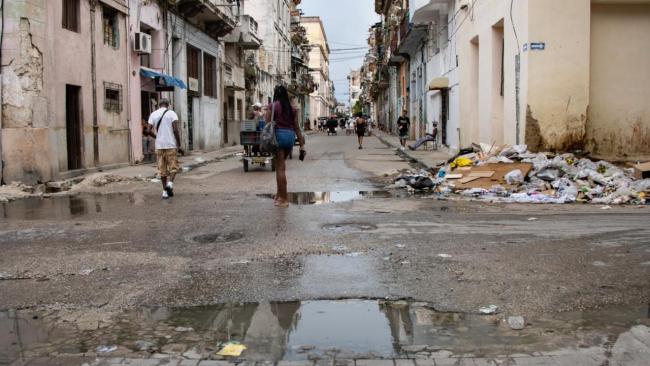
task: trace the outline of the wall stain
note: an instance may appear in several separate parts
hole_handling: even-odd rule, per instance
[[[585,143],[587,116],[587,112],[578,116],[568,116],[563,125],[561,132],[554,131],[548,132],[548,127],[544,126],[544,121],[541,122],[535,117],[529,104],[527,108],[525,135],[525,142],[530,150],[534,152],[563,152],[580,150],[584,149]]]

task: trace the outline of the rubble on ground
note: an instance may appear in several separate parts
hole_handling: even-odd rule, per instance
[[[645,169],[647,163],[623,168],[606,161],[595,161],[569,153],[562,154],[544,153],[532,153],[523,145],[497,147],[486,144],[475,144],[471,150],[463,149],[464,154],[453,158],[435,172],[423,170],[406,171],[396,177],[394,184],[388,188],[403,188],[412,192],[421,191],[430,191],[445,195],[456,194],[465,197],[506,202],[533,203],[559,203],[588,202],[598,204],[650,204],[650,180]]]

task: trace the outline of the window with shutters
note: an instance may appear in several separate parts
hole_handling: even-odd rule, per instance
[[[200,50],[187,44],[187,51],[186,49],[187,59],[187,69],[188,83],[191,84],[191,79],[196,80],[196,84],[198,84],[199,78],[200,56]],[[191,91],[194,93],[200,93],[201,87],[199,86],[197,90]]]
[[[216,57],[210,55],[206,53],[204,53],[203,61],[204,65],[204,95],[215,98],[217,97],[216,74]]]
[[[79,32],[79,9],[80,5],[79,0],[62,0],[62,27],[65,29],[76,32]]]

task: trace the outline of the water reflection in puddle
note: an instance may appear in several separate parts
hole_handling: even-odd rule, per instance
[[[248,360],[304,360],[310,358],[324,358],[405,357],[421,351],[450,350],[455,353],[473,353],[477,355],[520,353],[557,349],[575,344],[584,344],[585,339],[602,339],[589,336],[589,331],[598,331],[617,336],[636,324],[648,324],[648,307],[618,308],[590,313],[568,313],[555,315],[550,319],[533,319],[524,331],[512,331],[499,317],[468,314],[436,312],[425,304],[402,301],[389,302],[369,300],[352,300],[330,301],[314,301],[243,304],[182,308],[145,308],[138,311],[120,314],[104,325],[100,322],[99,329],[82,331],[73,328],[71,323],[58,322],[56,313],[34,321],[33,313],[21,312],[19,316],[8,312],[0,313],[0,360],[15,357],[29,350],[75,350],[79,352],[105,344],[118,345],[134,351],[136,342],[145,340],[161,351],[171,346],[185,350],[193,349],[202,354],[214,352],[223,341],[238,341],[249,347],[242,356]]]
[[[145,195],[141,193],[131,193],[129,194],[83,195],[73,196],[62,196],[45,198],[35,197],[31,197],[0,204],[0,220],[35,220],[62,219],[79,217],[95,213],[100,213],[104,211],[108,208],[115,208],[124,204],[138,206],[145,204]]]
[[[388,198],[393,197],[393,193],[388,191],[334,191],[330,192],[292,192],[288,194],[290,203],[298,205],[315,205],[346,202],[367,198]],[[258,197],[268,198],[272,199],[275,198],[275,194],[259,194]]]

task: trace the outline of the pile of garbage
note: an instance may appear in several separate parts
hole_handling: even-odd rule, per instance
[[[533,153],[528,150],[526,145],[496,147],[485,144],[474,144],[471,149],[464,149],[461,153],[440,166],[437,171],[416,170],[404,172],[397,177],[391,188],[402,188],[412,191],[430,191],[445,195],[456,194],[467,197],[507,202],[532,203],[561,203],[584,202],[599,204],[650,204],[650,180],[644,172],[637,167],[622,168],[606,161],[595,161],[569,153],[562,154],[544,153]]]

